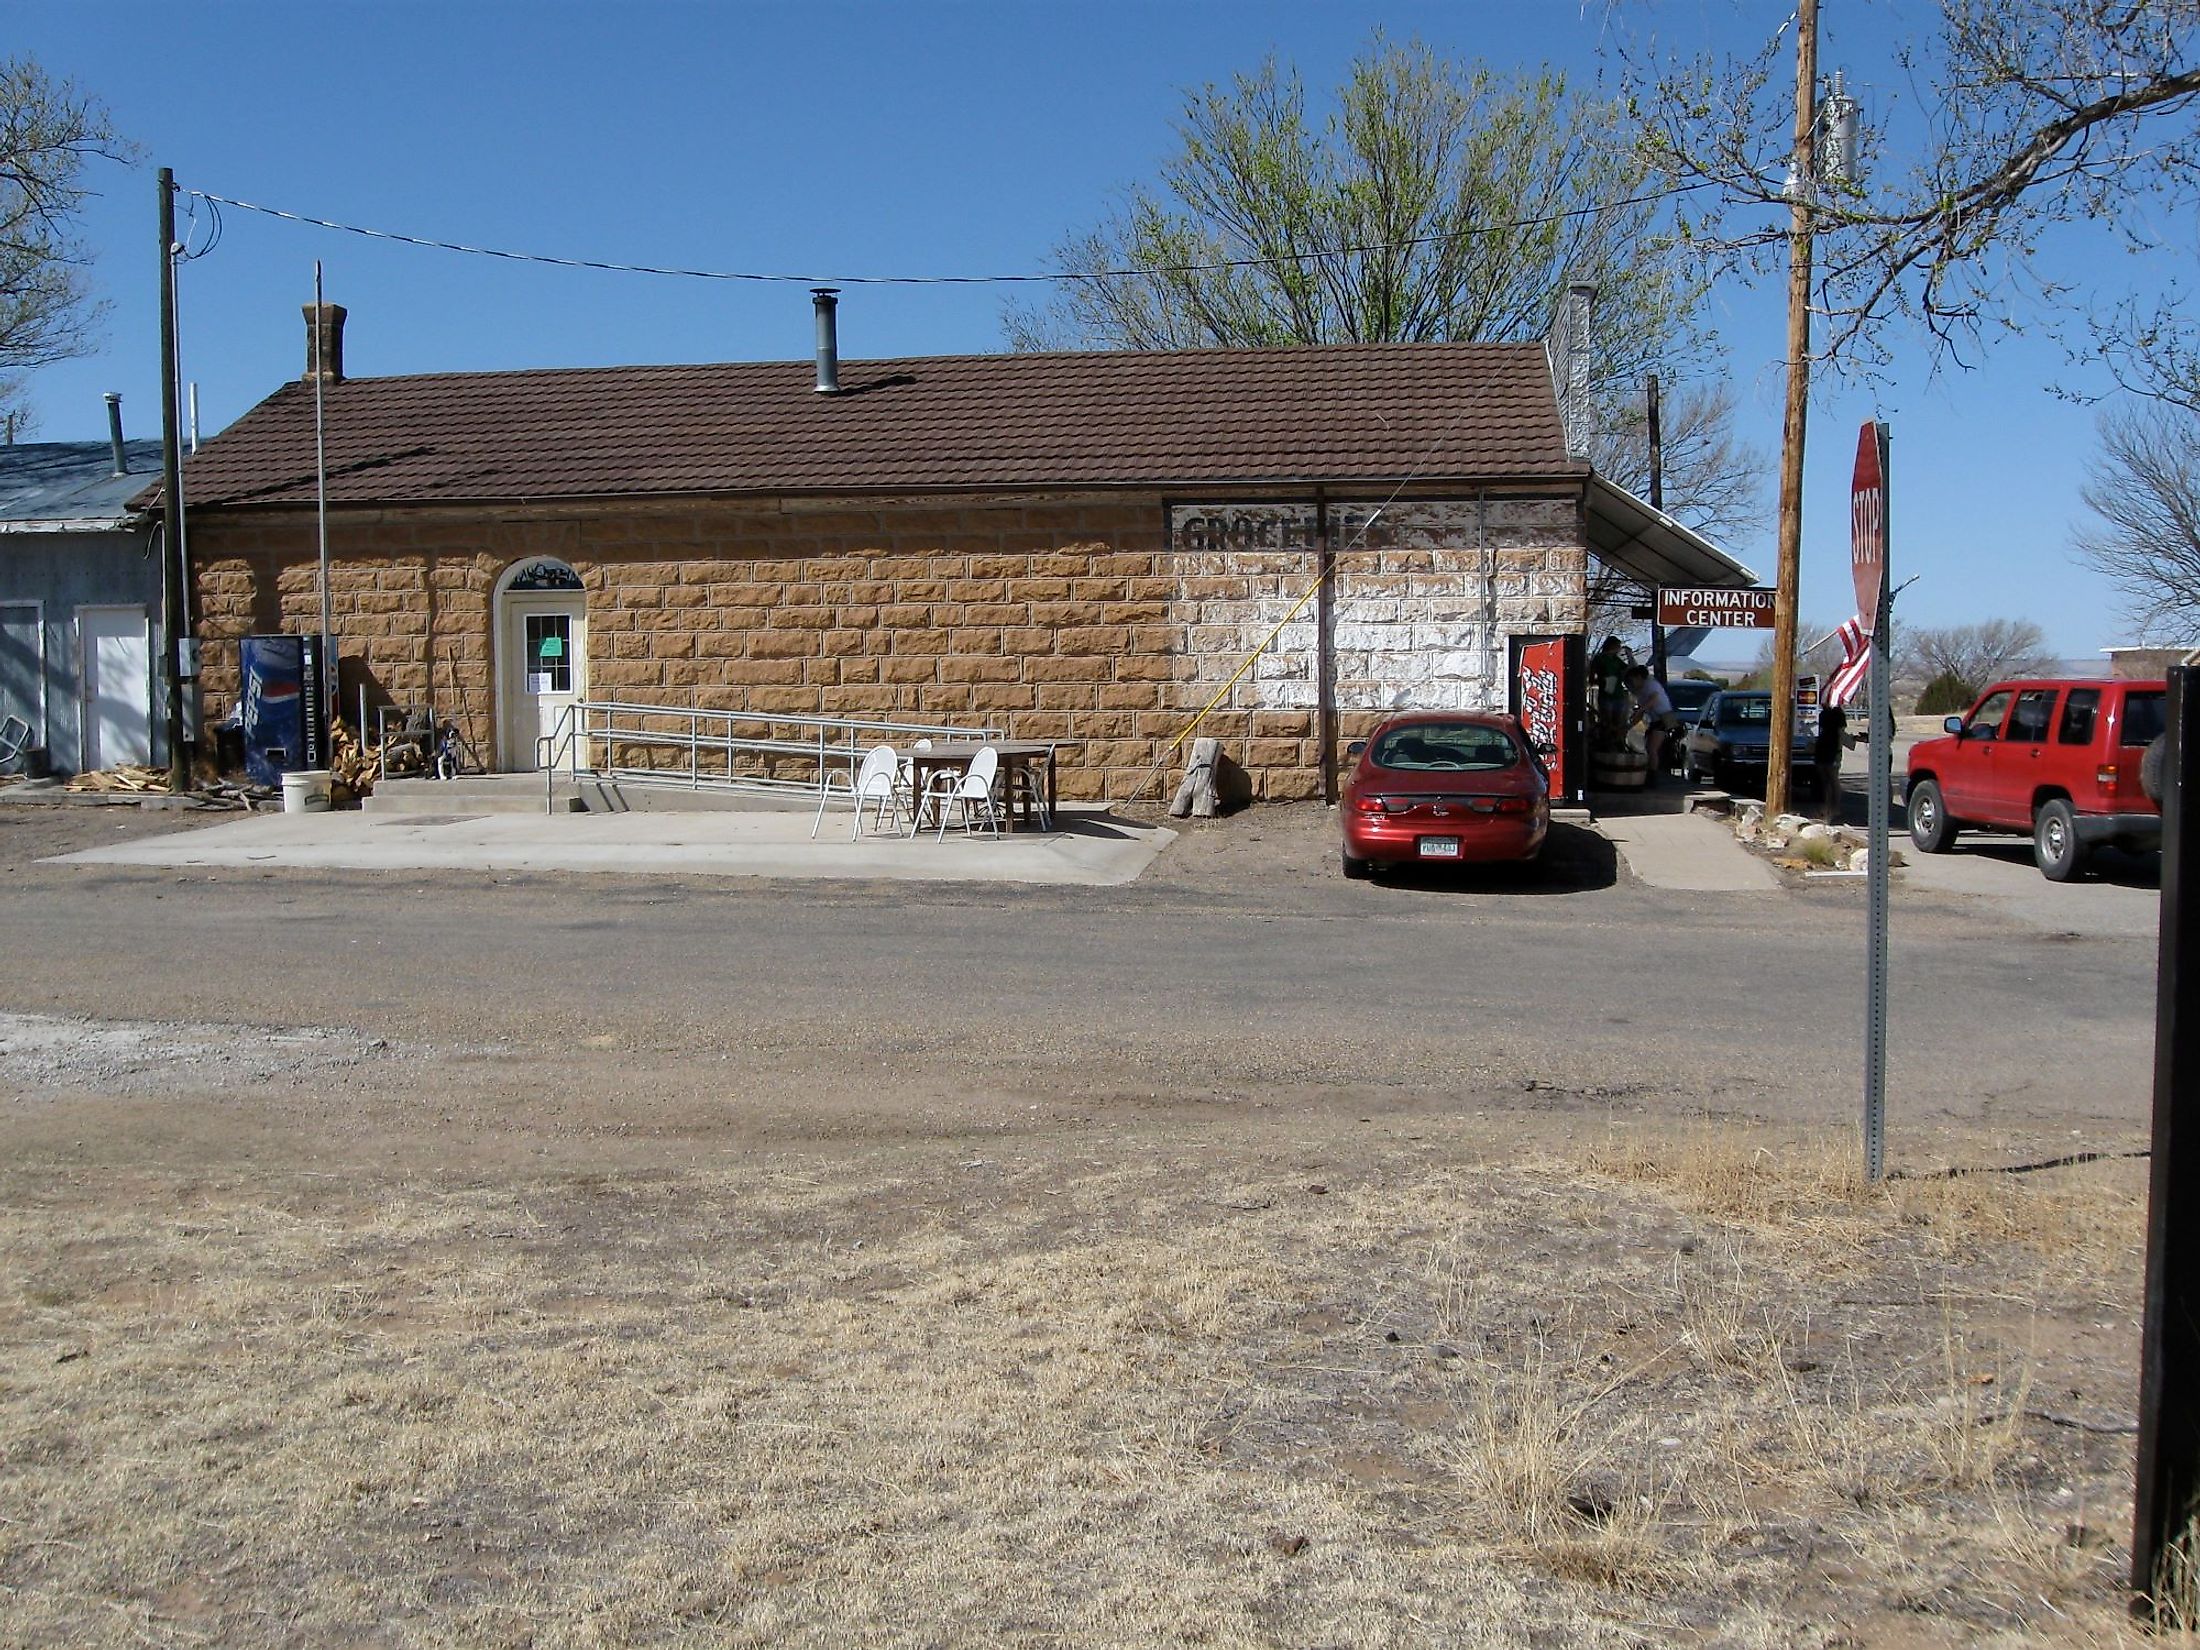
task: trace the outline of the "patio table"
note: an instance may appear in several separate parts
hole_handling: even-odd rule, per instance
[[[999,760],[994,796],[1002,809],[1004,830],[1030,829],[1036,817],[1032,804],[1034,795],[1043,795],[1046,813],[1051,819],[1057,805],[1055,752],[1060,742],[998,741],[991,745]],[[903,753],[909,765],[914,796],[920,809],[929,775],[940,772],[965,773],[986,744],[978,741],[935,740],[928,750],[911,749]],[[1011,776],[1018,771],[1026,777],[1020,787]],[[912,833],[922,825],[913,818]]]

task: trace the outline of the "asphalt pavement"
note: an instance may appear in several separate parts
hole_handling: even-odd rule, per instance
[[[761,1081],[794,1116],[812,1095],[897,1118],[922,1094],[1015,1113],[1035,1102],[1199,1116],[1202,1107],[1312,1106],[1403,1122],[1422,1109],[1842,1121],[1853,1112],[1862,1005],[1862,889],[1846,882],[1743,891],[1656,888],[1627,873],[1595,832],[1561,825],[1543,865],[1346,881],[1337,870],[1334,816],[1315,806],[1188,823],[1140,878],[1112,885],[721,877],[667,867],[619,876],[557,870],[332,869],[275,863],[146,865],[54,857],[170,833],[177,819],[125,810],[0,809],[0,953],[35,963],[0,974],[0,1011],[114,1021],[331,1028],[464,1053],[465,1070],[527,1090],[692,1086],[709,1072],[751,1094]],[[2144,1120],[2151,1063],[2153,943],[2137,934],[2045,935],[1979,899],[1921,891],[1897,904],[1891,1065],[1898,1117],[2120,1139]]]

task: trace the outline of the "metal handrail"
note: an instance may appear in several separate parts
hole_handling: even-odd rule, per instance
[[[763,793],[822,793],[828,773],[843,764],[852,780],[864,750],[891,737],[934,737],[991,740],[1001,737],[1001,729],[761,711],[724,711],[619,701],[575,700],[563,709],[553,731],[537,740],[537,757],[546,774],[546,812],[554,811],[558,762],[563,758],[577,790],[582,778],[638,785],[679,785],[689,789]],[[685,753],[685,766],[636,766],[615,760],[622,748]],[[810,778],[785,777],[767,770],[769,764],[792,762],[815,769]],[[754,759],[759,771],[743,771],[743,757]],[[642,725],[651,721],[672,724],[661,728]],[[706,767],[705,753],[716,759]]]

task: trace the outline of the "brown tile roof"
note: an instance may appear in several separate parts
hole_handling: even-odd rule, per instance
[[[334,503],[545,500],[616,495],[896,491],[1471,479],[1584,475],[1586,467],[1568,460],[1542,344],[1531,343],[1359,345],[1280,349],[975,355],[841,363],[841,395],[816,394],[813,363],[738,363],[427,375],[344,380],[326,390],[329,499]],[[312,388],[290,382],[191,458],[184,487],[192,508],[314,501]]]

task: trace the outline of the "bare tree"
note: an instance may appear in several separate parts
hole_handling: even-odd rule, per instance
[[[1905,681],[1923,682],[1945,674],[1960,680],[1974,693],[1996,679],[2046,674],[2054,669],[2056,660],[2039,625],[2029,620],[1992,619],[1975,623],[1941,628],[1905,627],[1896,632],[1892,649],[1895,674]]]
[[[1683,385],[1662,398],[1660,456],[1663,473],[1661,491],[1667,513],[1715,542],[1728,542],[1763,529],[1766,520],[1762,480],[1767,468],[1764,454],[1742,442],[1735,431],[1735,394],[1729,383]],[[1651,492],[1647,402],[1642,396],[1607,396],[1590,453],[1597,472],[1645,499]],[[1593,560],[1589,572],[1587,629],[1596,637],[1617,634],[1641,651],[1648,625],[1634,616],[1635,609],[1653,601],[1656,593],[1602,560]]]
[[[93,298],[85,271],[90,256],[74,233],[74,217],[89,191],[81,179],[85,161],[94,156],[127,158],[127,148],[116,138],[103,105],[66,80],[54,81],[28,56],[0,60],[0,412],[10,411],[21,394],[23,372],[87,352],[105,307]]]
[[[1939,0],[1937,24],[1915,29],[1901,68],[1923,94],[1903,116],[1914,137],[1898,151],[1883,121],[1863,123],[1861,178],[1823,186],[1817,203],[1822,275],[1815,300],[1826,321],[1820,354],[1868,364],[1886,359],[1882,323],[1907,317],[1957,361],[1992,332],[2018,325],[2020,303],[2052,320],[2063,295],[2034,279],[2029,258],[2039,233],[2051,224],[2087,222],[2134,248],[2176,239],[2171,224],[2200,201],[2200,134],[2189,117],[2200,88],[2200,0]],[[1754,57],[1676,66],[1632,61],[1633,101],[1658,168],[1690,192],[1684,228],[1701,247],[1748,265],[1783,252],[1793,109],[1784,40],[1772,39]]]
[[[2075,550],[2116,586],[2139,641],[2187,642],[2200,634],[2200,420],[2180,408],[2122,409],[2101,419],[2099,452],[2090,467],[2082,498],[2097,519],[2074,534]]]
[[[1763,529],[1766,521],[1763,479],[1767,468],[1764,453],[1744,443],[1735,432],[1736,396],[1730,382],[1682,384],[1662,397],[1660,450],[1663,495],[1667,512],[1708,538],[1729,541]],[[1651,494],[1647,402],[1640,395],[1612,395],[1603,409],[1590,453],[1597,472],[1642,498]]]
[[[1844,652],[1834,628],[1819,622],[1806,620],[1797,625],[1796,675],[1816,673],[1823,679],[1842,663]],[[1764,689],[1772,686],[1776,644],[1772,633],[1766,632],[1759,644],[1750,672],[1743,680],[1743,685],[1753,689]]]

